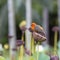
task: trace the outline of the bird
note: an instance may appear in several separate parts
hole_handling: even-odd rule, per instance
[[[32,23],[29,29],[30,31],[31,33],[32,31],[32,34],[35,40],[38,41],[45,41],[46,39],[46,37],[43,27],[35,23]]]

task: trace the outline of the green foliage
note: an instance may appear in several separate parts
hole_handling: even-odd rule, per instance
[[[50,60],[50,57],[44,53],[40,53],[39,55],[39,59],[37,60]]]
[[[0,43],[4,44],[3,45],[7,43],[8,43],[8,39],[7,36],[4,36],[1,40],[0,38]]]
[[[5,58],[1,56],[0,55],[0,60],[5,60]]]
[[[43,7],[47,7],[49,9],[50,15],[49,15],[50,25],[56,24],[57,25],[58,24],[58,21],[57,21],[57,0],[32,0],[32,20],[33,20],[33,22],[36,22],[38,24],[42,25],[42,12],[43,12]],[[6,5],[7,2],[7,0],[0,0],[0,23],[1,23],[1,26],[0,26],[0,34],[2,37],[0,40],[3,38],[7,39],[6,38],[9,38],[7,36],[8,35],[8,24],[7,23],[8,23],[8,11],[7,11],[7,5],[6,8],[3,7]],[[16,26],[18,27],[19,24],[22,20],[26,20],[25,16],[26,17],[25,0],[22,1],[21,5],[19,5],[18,3],[16,4],[16,1],[18,1],[18,0],[14,0],[14,4],[15,4],[14,6],[17,9],[17,12],[15,13],[15,18],[16,18]],[[5,11],[4,14],[2,12]],[[51,12],[52,9],[54,10]],[[19,6],[16,5],[18,4]],[[1,21],[3,22],[1,23]],[[1,17],[3,17],[1,18]],[[3,41],[4,39],[2,41]],[[51,10],[50,9],[51,9]],[[18,31],[18,30],[17,30]],[[5,38],[6,37],[6,38]]]
[[[0,0],[0,10],[3,6],[7,1],[8,0]]]
[[[33,0],[32,4],[33,3],[32,5],[34,6],[35,5],[36,6],[37,5],[41,6],[43,9],[43,7],[47,7],[49,11],[52,11],[53,9],[54,4],[52,3],[55,1],[51,0],[40,0],[36,1],[38,0]],[[41,10],[41,8],[39,6],[40,9]],[[38,7],[38,6],[37,6],[37,7]],[[41,11],[40,11],[40,12],[41,12]]]

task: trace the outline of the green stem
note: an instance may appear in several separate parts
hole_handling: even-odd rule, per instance
[[[37,60],[38,60],[39,56],[39,52],[37,52]],[[39,46],[38,46],[38,50],[39,50]],[[36,44],[39,45],[39,41],[38,44]]]
[[[58,54],[57,53],[57,31],[55,32],[54,41],[54,55]]]
[[[34,39],[32,36],[31,46],[32,48],[31,47],[32,50],[33,55],[35,51]]]
[[[23,60],[24,50],[24,46],[22,44],[20,47],[20,53],[19,60]],[[22,31],[22,41],[24,41],[24,33]]]

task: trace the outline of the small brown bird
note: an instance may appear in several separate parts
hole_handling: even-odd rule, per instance
[[[42,41],[46,40],[46,38],[44,30],[41,26],[36,24],[37,23],[32,23],[30,28],[29,29],[32,33],[33,36],[36,41]]]

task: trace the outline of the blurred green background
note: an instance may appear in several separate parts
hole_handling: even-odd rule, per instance
[[[53,45],[54,40],[53,42],[53,34],[55,33],[51,31],[53,30],[51,30],[53,26],[58,26],[58,16],[57,12],[58,14],[57,7],[57,0],[32,0],[32,21],[36,22],[38,24],[42,25],[43,19],[43,13],[42,15],[44,7],[46,7],[48,10],[48,14],[49,28],[49,37],[50,37],[49,41],[50,45],[54,46]],[[0,0],[0,41],[3,45],[4,44],[8,42],[8,11],[7,8],[8,10],[7,5],[7,0]],[[25,14],[26,14],[25,4],[25,0],[13,0],[14,3],[15,15],[16,20],[15,18],[16,22],[16,27],[17,35],[17,39],[18,39],[22,38],[20,37],[21,33],[21,31],[20,31],[18,26],[21,21],[26,19],[25,16],[26,18]]]

